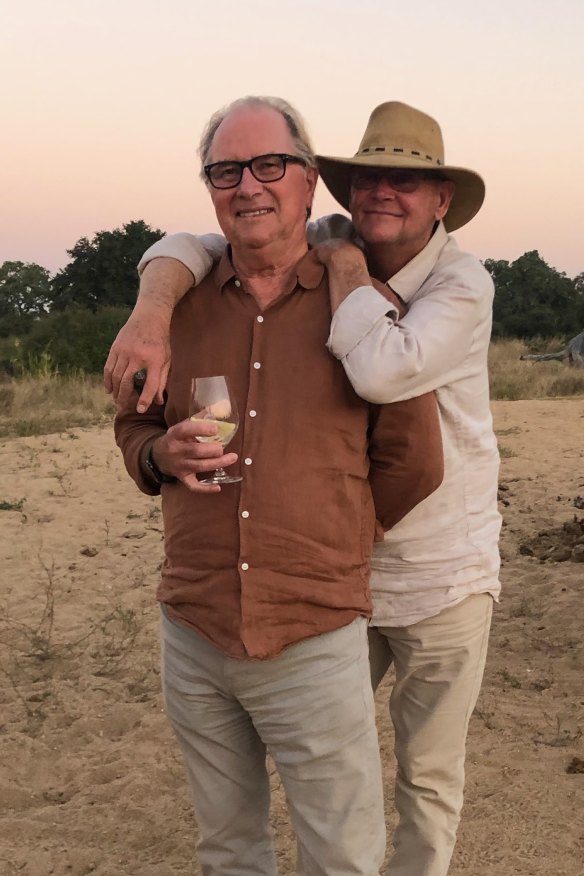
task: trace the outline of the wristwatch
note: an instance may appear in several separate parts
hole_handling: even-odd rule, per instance
[[[174,483],[178,480],[176,477],[163,473],[158,467],[154,461],[152,453],[153,445],[151,445],[145,460],[145,465],[157,485],[168,484]]]

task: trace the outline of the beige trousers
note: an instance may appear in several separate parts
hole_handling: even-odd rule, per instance
[[[305,640],[270,661],[242,661],[227,657],[192,630],[170,621],[163,613],[161,622],[163,687],[166,709],[185,759],[200,836],[198,851],[203,876],[275,876],[277,868],[269,822],[269,784],[266,762],[267,749],[275,762],[284,787],[297,840],[297,872],[303,876],[378,876],[384,858],[385,836],[381,774],[372,689],[369,676],[367,622],[361,618],[339,630]]]
[[[390,698],[390,714],[395,730],[395,752],[397,763],[395,801],[399,822],[393,838],[394,851],[386,876],[447,876],[463,802],[465,749],[468,724],[479,694],[485,663],[492,610],[492,598],[487,594],[473,595],[436,616],[407,627],[372,627],[369,632],[372,682],[375,689],[393,661],[396,679]]]

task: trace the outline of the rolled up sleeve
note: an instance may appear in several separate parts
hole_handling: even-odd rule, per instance
[[[226,245],[226,241],[220,234],[209,234],[198,236],[184,232],[168,235],[155,242],[143,255],[138,265],[138,273],[141,275],[148,263],[154,259],[164,257],[173,258],[181,262],[194,275],[196,285],[211,271],[214,262],[219,259]]]

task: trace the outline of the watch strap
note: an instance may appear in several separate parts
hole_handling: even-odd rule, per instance
[[[145,464],[149,472],[152,476],[154,480],[158,485],[175,483],[178,479],[176,477],[163,473],[156,464],[153,458],[153,445],[151,445],[145,460]]]

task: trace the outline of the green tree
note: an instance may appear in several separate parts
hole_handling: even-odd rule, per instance
[[[17,357],[13,356],[10,370],[29,370],[46,355],[52,366],[62,373],[66,373],[79,370],[89,373],[101,373],[111,345],[119,329],[127,319],[130,312],[129,308],[112,307],[102,308],[96,311],[72,306],[63,311],[55,311],[34,323],[29,333],[19,341]]]
[[[24,334],[29,331],[35,319],[46,314],[51,297],[50,275],[47,269],[35,263],[24,263],[20,261],[6,261],[0,267],[0,337]]]
[[[524,254],[513,262],[487,259],[484,264],[493,277],[496,291],[494,305],[493,336],[531,337],[536,336],[547,337],[573,335],[578,325],[579,297],[574,281],[548,265],[535,250]]]
[[[112,231],[100,231],[91,239],[81,238],[68,253],[71,257],[71,262],[53,277],[51,310],[62,310],[75,305],[95,311],[104,307],[131,307],[135,303],[138,287],[138,278],[136,266],[143,252],[165,234],[160,230],[151,228],[142,220],[130,222]]]

